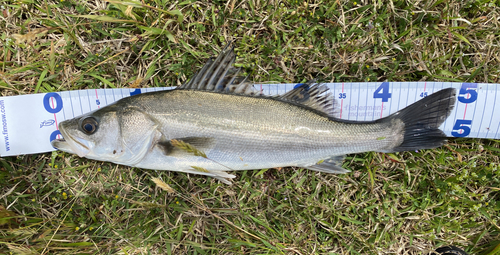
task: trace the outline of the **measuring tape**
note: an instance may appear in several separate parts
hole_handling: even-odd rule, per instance
[[[387,116],[443,88],[453,87],[457,89],[457,102],[448,119],[439,127],[448,137],[464,137],[500,139],[500,103],[496,103],[500,88],[500,84],[433,82],[373,82],[371,83],[330,83],[326,84],[335,97],[337,109],[336,115],[342,119],[358,121],[369,121]],[[0,141],[0,156],[10,156],[48,152],[55,150],[49,142],[61,136],[57,126],[60,122],[100,108],[112,103],[122,98],[137,94],[170,89],[175,87],[169,88],[119,89],[100,89],[69,91],[6,97],[0,97],[0,110],[2,125],[2,133]],[[297,84],[255,84],[254,87],[266,95],[283,94],[294,88]]]

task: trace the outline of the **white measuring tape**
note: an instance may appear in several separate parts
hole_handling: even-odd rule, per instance
[[[443,88],[453,87],[457,89],[457,101],[454,109],[449,117],[440,128],[444,131],[447,136],[454,137],[489,138],[500,139],[500,101],[500,84],[461,83],[439,82],[378,82],[376,83],[331,83],[327,84],[335,97],[339,108],[338,118],[359,121],[368,121],[387,116]],[[7,97],[0,97],[1,130],[0,149],[0,156],[9,156],[47,152],[55,150],[49,142],[61,136],[57,126],[61,121],[75,117],[110,104],[122,98],[141,93],[171,89],[173,88],[120,89],[99,89],[57,92]],[[282,94],[294,88],[295,84],[256,84],[255,87],[267,95]]]

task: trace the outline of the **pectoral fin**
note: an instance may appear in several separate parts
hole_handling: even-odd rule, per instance
[[[301,166],[303,167],[311,170],[328,173],[335,174],[344,174],[350,172],[350,171],[343,168],[342,167],[342,163],[345,158],[345,154],[340,156],[334,156],[316,164],[307,166]]]
[[[156,145],[163,153],[164,155],[174,157],[197,156],[200,154],[208,154],[215,145],[215,139],[208,137],[191,137],[177,138],[169,140],[163,137]]]

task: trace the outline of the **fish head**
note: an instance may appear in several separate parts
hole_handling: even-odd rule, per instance
[[[106,107],[59,123],[58,128],[63,138],[61,139],[56,139],[51,142],[52,146],[60,150],[70,153],[76,154],[81,157],[103,160],[111,160],[118,157],[117,152],[121,150],[122,145],[119,138],[120,128],[116,109]]]
[[[97,110],[69,120],[59,123],[59,129],[62,135],[63,139],[57,139],[52,141],[52,146],[57,149],[91,159],[106,161],[127,165],[134,165],[140,162],[161,135],[157,130],[156,122],[152,120],[150,116],[142,111],[131,107],[113,104]]]

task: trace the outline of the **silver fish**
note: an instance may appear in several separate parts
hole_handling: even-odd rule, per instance
[[[253,92],[252,85],[239,75],[239,70],[233,66],[235,56],[232,45],[227,45],[215,60],[211,58],[190,81],[173,90],[141,94],[122,99],[111,105],[69,120],[59,123],[59,129],[64,139],[53,140],[52,144],[55,148],[87,158],[147,169],[167,170],[212,176],[226,183],[235,176],[225,171],[261,169],[294,166],[327,173],[345,173],[349,171],[342,168],[342,162],[346,154],[374,151],[381,152],[394,152],[438,147],[446,143],[446,136],[439,128],[455,105],[456,92],[453,88],[443,89],[387,117],[373,121],[360,122],[343,120],[334,117],[334,99],[326,86],[312,82],[306,83],[283,95],[270,97]]]

